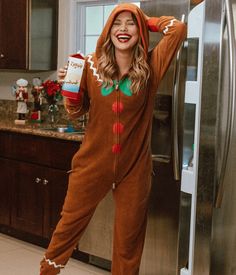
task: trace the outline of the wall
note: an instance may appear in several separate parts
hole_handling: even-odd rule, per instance
[[[74,52],[73,35],[72,35],[75,29],[73,22],[74,22],[74,10],[73,5],[75,1],[71,0],[59,0],[59,22],[58,31],[59,29],[58,38],[58,68],[62,67],[66,64],[67,60],[68,54]],[[15,82],[18,78],[23,78],[27,79],[31,84],[33,77],[39,77],[43,80],[48,78],[52,79],[56,79],[57,75],[56,71],[40,72],[24,72],[0,71],[0,99],[9,100],[15,100],[11,93],[11,87]]]

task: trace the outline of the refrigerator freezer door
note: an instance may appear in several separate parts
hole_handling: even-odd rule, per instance
[[[173,152],[172,147],[173,142],[172,137],[172,129],[173,125],[172,116],[172,97],[176,82],[175,79],[176,62],[174,59],[158,88],[154,108],[152,135],[152,145],[151,143],[153,161],[165,163],[172,161],[172,156]],[[155,16],[159,17],[165,15],[175,16],[180,21],[182,18],[183,14],[188,15],[190,2],[189,0],[163,1],[149,0],[151,1],[141,1],[140,6],[145,13],[150,16]],[[180,74],[178,78],[179,82],[178,89],[179,102],[178,111],[183,110],[183,102],[185,83],[185,67],[184,52],[180,61],[176,64],[180,66]],[[154,47],[163,36],[159,33],[150,32],[150,50]],[[182,138],[181,133],[181,119],[182,121],[181,112],[179,112],[178,124],[180,129],[179,134],[178,132],[180,142]],[[178,147],[181,148],[181,143]]]
[[[236,83],[236,70],[235,61],[236,57],[235,50],[236,46],[234,29],[233,10],[230,1],[226,0],[225,5],[226,23],[227,29],[228,45],[226,56],[223,55],[224,46],[221,47],[222,52],[221,59],[221,75],[222,81],[224,85],[221,85],[222,90],[225,90],[224,96],[226,96],[228,100],[226,124],[226,130],[225,128],[226,135],[224,144],[223,153],[221,164],[219,177],[218,182],[218,187],[216,201],[216,206],[219,207],[221,206],[224,193],[224,188],[227,183],[225,179],[228,168],[229,162],[229,152],[232,147],[233,137],[233,129],[235,113],[235,109],[236,101],[235,103]],[[223,117],[226,109],[223,109]],[[218,121],[222,122],[221,116]],[[220,133],[218,131],[218,138],[220,137]],[[222,101],[226,100],[223,96]],[[229,75],[229,79],[225,80]],[[223,105],[219,104],[219,108]],[[226,74],[228,69],[229,67],[228,74]],[[222,129],[221,125],[218,127]],[[223,44],[223,38],[221,43]],[[228,63],[228,68],[226,63],[226,62]],[[222,74],[224,73],[224,79]],[[225,37],[223,32],[223,37]]]
[[[235,60],[236,46],[235,38],[236,18],[236,0],[229,1],[227,0],[225,6],[226,21],[227,25],[224,30],[221,50],[222,54],[222,59],[220,72],[221,82],[218,98],[218,106],[219,114],[217,128],[217,160],[216,173],[220,171],[216,180],[218,186],[216,194],[216,205],[218,208],[214,210],[212,226],[211,249],[211,259],[210,274],[215,275],[236,275],[236,258],[235,254],[236,248],[236,223],[235,219],[236,215],[236,132],[236,112],[235,108],[236,104],[235,100],[236,76],[236,64]]]

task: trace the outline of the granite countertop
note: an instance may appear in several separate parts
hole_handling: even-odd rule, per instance
[[[0,131],[8,131],[20,133],[24,134],[28,134],[46,137],[53,138],[76,141],[82,141],[84,134],[79,132],[67,132],[69,133],[63,132],[59,132],[55,130],[53,130],[52,126],[42,123],[43,124],[35,123],[29,123],[29,122],[24,125],[17,125],[13,122],[15,121],[0,120]],[[59,128],[60,125],[55,126]]]

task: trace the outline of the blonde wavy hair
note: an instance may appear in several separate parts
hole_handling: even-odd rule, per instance
[[[130,88],[133,94],[137,94],[139,91],[144,90],[147,84],[148,80],[150,76],[150,68],[146,60],[146,56],[143,48],[141,42],[141,37],[134,47],[133,55],[133,59],[129,70],[128,77],[131,81],[131,86]],[[104,82],[104,87],[110,87],[113,85],[113,81],[118,77],[119,73],[119,69],[115,57],[115,48],[109,35],[107,39],[103,45],[102,49],[102,53],[98,61],[98,72],[100,76]]]

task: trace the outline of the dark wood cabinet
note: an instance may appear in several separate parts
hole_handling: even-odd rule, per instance
[[[11,203],[11,184],[12,175],[11,162],[7,159],[0,157],[0,168],[1,174],[0,193],[0,224],[6,225],[10,225],[10,221]]]
[[[57,68],[57,45],[58,13],[58,0],[0,0],[0,69],[47,70],[52,70]]]
[[[26,0],[22,1],[16,0],[0,0],[0,68],[5,69],[26,69],[27,55],[27,35],[28,17],[27,12],[28,8],[28,4]]]
[[[59,219],[67,189],[68,179],[68,175],[67,171],[70,170],[70,166],[71,160],[74,154],[79,148],[79,142],[63,140],[10,132],[0,131],[0,171],[1,175],[0,190],[0,225],[5,225],[12,229],[31,234],[49,240]]]
[[[12,181],[12,191],[13,189],[12,198],[11,221],[11,226],[15,229],[41,236],[43,235],[43,220],[44,210],[43,212],[44,204],[44,190],[45,186],[36,180],[42,175],[43,170],[41,166],[18,161],[11,161],[11,167],[14,172],[14,175]]]
[[[60,215],[64,200],[67,188],[68,175],[66,171],[57,169],[48,168],[37,165],[17,161],[11,164],[14,171],[14,177],[12,189],[14,191],[12,197],[11,226],[16,229],[46,238],[50,238],[60,217]]]

